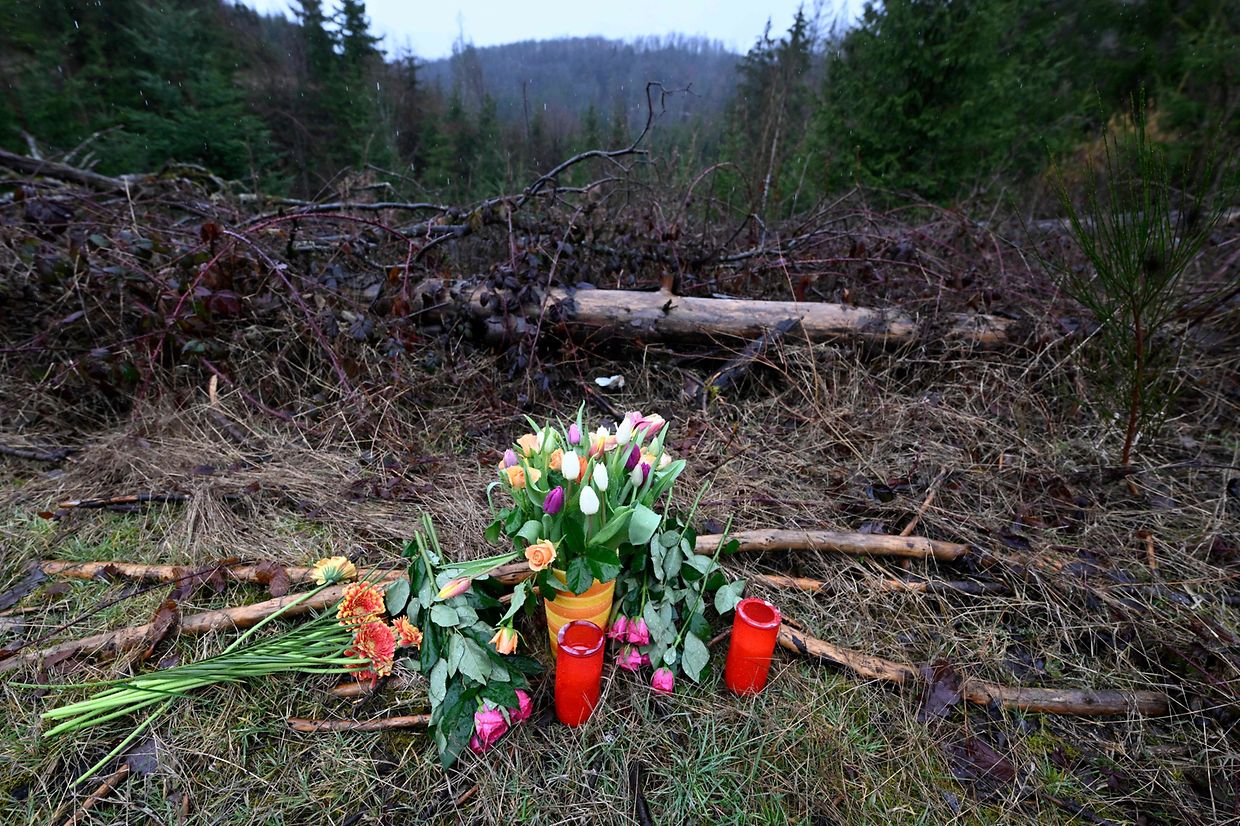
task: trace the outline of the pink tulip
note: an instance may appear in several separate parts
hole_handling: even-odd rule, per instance
[[[512,449],[506,449],[503,455],[503,466],[506,468],[516,466],[518,463],[518,458]]]
[[[614,640],[622,640],[626,638],[629,625],[629,619],[625,616],[621,614],[616,617],[612,622],[607,633],[608,638]]]
[[[657,692],[667,694],[673,694],[675,685],[675,678],[670,669],[664,667],[656,670],[653,675],[651,683],[652,689]]]
[[[531,717],[533,709],[532,704],[532,700],[527,692],[523,690],[517,690],[516,693],[519,702],[517,708],[509,710],[509,718],[512,724],[518,724],[527,720]]]
[[[580,427],[575,422],[568,427],[568,442],[572,445],[576,445],[580,443],[582,435]]]
[[[646,621],[642,618],[637,618],[629,623],[627,631],[627,642],[636,645],[647,645],[651,642],[650,633]]]
[[[505,719],[502,711],[488,702],[475,713],[475,733],[471,738],[469,746],[475,753],[481,754],[493,746],[509,730],[509,722]]]

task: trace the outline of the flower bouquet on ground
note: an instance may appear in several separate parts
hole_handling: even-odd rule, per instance
[[[408,580],[399,580],[387,593],[389,610],[413,627],[420,623],[422,630],[417,668],[428,680],[428,696],[431,707],[430,730],[445,767],[452,764],[467,745],[477,753],[487,750],[514,724],[529,718],[532,708],[526,677],[541,670],[534,659],[514,654],[519,639],[512,622],[524,603],[526,593],[519,588],[507,604],[473,585],[500,564],[513,558],[512,553],[464,563],[445,562],[431,518],[424,516],[424,530],[406,545],[405,554],[409,559]],[[498,615],[494,622],[483,617]]]
[[[535,660],[512,655],[518,641],[511,622],[525,595],[520,591],[509,605],[472,587],[472,582],[512,555],[457,564],[445,563],[430,518],[424,516],[424,531],[406,546],[410,576],[383,583],[367,579],[347,585],[334,609],[277,635],[259,638],[256,634],[291,609],[327,589],[357,577],[356,567],[343,556],[318,561],[314,569],[316,588],[293,599],[237,638],[218,655],[204,660],[123,679],[74,685],[34,685],[30,688],[93,688],[98,690],[87,699],[51,709],[41,716],[53,724],[43,736],[68,734],[147,710],[147,716],[108,754],[74,782],[84,780],[125,749],[175,703],[204,688],[284,673],[347,674],[373,685],[393,672],[402,649],[411,655],[402,662],[427,676],[431,715],[430,729],[445,766],[454,762],[467,745],[480,752],[491,746],[514,724],[528,718],[532,710],[525,676],[540,669]],[[486,614],[500,617],[495,625],[482,618]]]
[[[503,488],[512,503],[498,510],[486,536],[493,542],[505,536],[528,561],[535,579],[518,587],[518,594],[536,584],[545,603],[552,650],[560,627],[570,620],[587,619],[608,630],[608,636],[620,644],[616,664],[635,671],[647,665],[655,665],[654,688],[671,692],[677,670],[698,681],[709,659],[705,642],[711,635],[706,611],[731,612],[744,588],[744,580],[728,583],[717,561],[729,549],[722,541],[712,556],[698,555],[691,520],[697,504],[684,516],[668,510],[675,482],[686,467],[684,459],[672,459],[665,447],[669,427],[661,416],[631,412],[613,426],[587,430],[581,408],[566,429],[530,421],[532,429],[507,450],[499,466],[499,479],[487,489]]]

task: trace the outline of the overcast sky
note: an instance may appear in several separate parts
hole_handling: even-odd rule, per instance
[[[460,30],[477,46],[496,45],[524,40],[597,35],[625,40],[641,36],[675,33],[707,36],[739,52],[747,51],[762,32],[769,17],[776,32],[786,31],[800,5],[813,10],[814,0],[661,0],[626,0],[607,2],[584,0],[465,0],[461,2],[420,2],[416,0],[369,0],[366,4],[373,30],[386,38],[383,47],[390,52],[408,46],[422,60],[448,56]],[[850,20],[859,13],[863,0],[828,0],[821,5],[825,24],[839,17]],[[243,0],[249,5],[265,12],[289,12],[290,0]],[[333,8],[334,0],[324,0],[324,8]]]

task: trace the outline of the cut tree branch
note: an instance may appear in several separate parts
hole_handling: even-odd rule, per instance
[[[969,702],[981,705],[997,704],[1001,708],[1069,715],[1096,716],[1129,714],[1134,712],[1152,716],[1165,715],[1170,707],[1168,697],[1161,692],[1149,691],[1062,689],[1000,685],[979,679],[966,677],[961,680],[961,697]],[[778,640],[781,647],[795,654],[840,665],[863,677],[901,685],[917,683],[922,677],[915,666],[861,653],[811,636],[785,622],[779,631]]]
[[[345,732],[372,732],[389,730],[427,727],[430,722],[430,714],[415,714],[367,720],[321,720],[302,718],[288,718],[287,723],[292,730],[304,733]]]

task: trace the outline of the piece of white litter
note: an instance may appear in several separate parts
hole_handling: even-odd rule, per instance
[[[594,379],[597,385],[604,388],[613,387],[618,388],[623,388],[625,384],[625,378],[621,375],[615,375],[608,377],[601,376]]]

